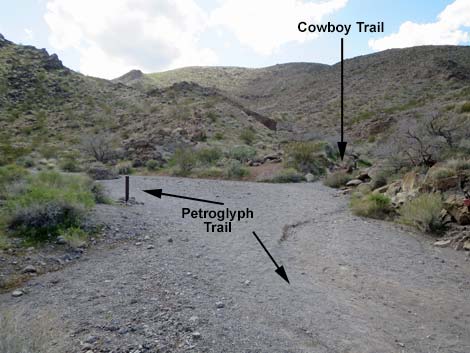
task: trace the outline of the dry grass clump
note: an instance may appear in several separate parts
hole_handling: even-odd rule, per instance
[[[330,174],[325,178],[324,183],[327,186],[334,188],[339,188],[343,186],[352,179],[352,176],[344,171],[337,171]]]
[[[403,205],[399,211],[400,215],[399,222],[413,226],[424,232],[436,234],[440,234],[445,230],[445,226],[441,219],[440,214],[443,207],[442,195],[435,193],[425,193],[411,200]]]
[[[382,194],[377,194],[371,193],[364,196],[355,195],[351,200],[350,206],[354,214],[359,216],[373,218],[378,219],[382,219],[386,218],[391,211],[391,202],[390,198]]]

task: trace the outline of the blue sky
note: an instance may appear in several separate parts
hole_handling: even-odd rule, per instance
[[[0,31],[8,40],[47,49],[51,53],[57,53],[66,66],[90,75],[108,78],[116,77],[134,68],[141,69],[145,72],[152,72],[190,65],[220,65],[254,67],[262,67],[279,63],[305,61],[333,64],[339,60],[339,34],[322,34],[318,36],[298,33],[297,22],[354,24],[357,21],[374,22],[385,21],[385,33],[372,34],[352,32],[345,39],[346,57],[352,57],[390,48],[426,44],[451,44],[468,45],[470,28],[470,0],[387,0],[148,0],[18,0],[3,3],[0,15]]]

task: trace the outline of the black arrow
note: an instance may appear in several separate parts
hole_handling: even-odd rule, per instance
[[[345,154],[347,142],[344,141],[344,40],[345,39],[341,38],[341,141],[337,142],[339,151],[340,152],[341,160],[343,160]]]
[[[255,232],[253,230],[253,234],[265,251],[273,262],[275,264],[276,268],[275,272],[280,276],[288,283],[290,284],[290,283],[285,270],[283,266],[278,266],[278,265],[272,256],[268,251]]]
[[[161,199],[161,195],[167,196],[184,199],[208,203],[220,205],[224,205],[224,203],[220,202],[207,200],[190,197],[183,196],[166,193],[162,193],[162,189],[156,189],[152,190],[143,190],[144,192]]]

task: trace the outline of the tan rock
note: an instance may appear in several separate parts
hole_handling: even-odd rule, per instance
[[[399,193],[402,189],[402,182],[399,180],[388,185],[387,193],[386,191],[387,196],[392,197]]]
[[[346,183],[346,186],[357,186],[363,183],[362,182],[362,181],[358,179],[353,179]]]
[[[446,240],[441,240],[434,242],[434,244],[433,245],[437,247],[442,247],[440,248],[448,247],[451,243],[451,239],[444,239]]]
[[[463,246],[463,249],[467,251],[470,251],[470,240],[468,240],[466,241],[465,242]]]
[[[402,191],[406,193],[411,192],[415,190],[419,187],[419,177],[417,173],[413,172],[408,172],[403,178],[402,187]]]
[[[447,211],[458,224],[463,225],[470,225],[470,211],[469,207],[464,205],[464,198],[456,195],[452,195],[447,198],[444,204],[444,206]]]

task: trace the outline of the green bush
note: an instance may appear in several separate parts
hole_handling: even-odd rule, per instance
[[[22,181],[29,173],[23,168],[16,165],[8,165],[6,166],[0,167],[0,199],[6,198],[6,194],[12,183],[18,183]]]
[[[311,173],[316,176],[325,174],[325,169],[327,162],[325,155],[325,149],[327,144],[320,142],[295,142],[290,144],[285,148],[286,154],[286,163],[287,167],[295,168],[296,169],[303,173]]]
[[[223,155],[221,150],[216,147],[212,147],[214,148],[205,148],[199,149],[196,153],[196,158],[204,165],[211,165],[215,163],[222,158]]]
[[[224,138],[224,134],[221,132],[216,132],[214,135],[214,139],[217,140],[223,140]]]
[[[413,226],[424,232],[439,234],[445,230],[445,226],[442,221],[440,215],[441,211],[443,208],[443,201],[441,195],[436,193],[425,193],[409,201],[402,206],[399,212],[400,216],[399,221],[405,224]]]
[[[200,178],[220,178],[224,175],[224,171],[220,168],[214,167],[208,167],[210,168],[205,168],[197,171],[197,176]]]
[[[78,227],[72,227],[65,229],[61,229],[58,234],[59,236],[63,238],[70,247],[74,248],[78,248],[83,246],[87,244],[86,243],[88,238],[88,233],[86,232],[82,229]]]
[[[339,188],[343,186],[352,179],[352,176],[344,171],[337,171],[330,174],[325,178],[324,183],[327,186],[334,188]]]
[[[455,176],[455,170],[454,170],[450,168],[441,167],[437,168],[433,168],[430,173],[430,177],[434,180],[438,180],[443,179],[450,177]]]
[[[351,198],[350,206],[354,214],[360,216],[378,219],[383,219],[390,213],[391,209],[391,200],[387,196],[380,194],[371,193],[364,196],[358,196],[356,195]]]
[[[234,160],[229,163],[229,165],[225,168],[224,172],[224,176],[229,179],[240,179],[244,177],[249,175],[249,173],[247,169],[243,167],[241,163],[238,161]]]
[[[195,166],[197,161],[194,153],[191,149],[187,148],[181,148],[176,150],[172,157],[170,161],[170,165],[174,167],[173,174],[179,176],[186,176],[190,174],[192,170]]]
[[[95,204],[95,198],[91,190],[91,183],[89,179],[79,176],[65,176],[55,172],[43,172],[27,177],[27,183],[23,191],[8,198],[5,202],[3,211],[8,229],[18,235],[40,239],[48,239],[57,236],[61,230],[81,226],[86,214]]]
[[[239,139],[245,143],[245,144],[249,145],[253,144],[254,141],[256,137],[256,135],[252,128],[246,128],[242,130],[239,137],[241,138]]]
[[[292,168],[287,168],[282,170],[276,174],[270,179],[264,181],[275,183],[296,183],[301,182],[305,180],[305,177],[299,172],[296,169]]]
[[[67,172],[79,172],[82,170],[81,169],[77,161],[77,159],[73,158],[64,158],[59,165],[62,171]]]
[[[158,161],[154,160],[148,160],[146,163],[146,168],[150,171],[155,171],[159,166],[159,165]]]
[[[240,161],[238,162],[244,163],[253,158],[256,156],[256,151],[257,150],[252,147],[244,145],[234,147],[229,153],[229,156],[234,159]]]
[[[460,111],[462,112],[460,113],[469,113],[470,111],[470,102],[468,102],[464,103],[461,107]]]

